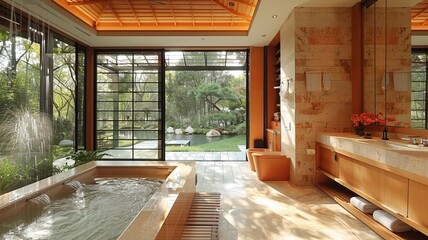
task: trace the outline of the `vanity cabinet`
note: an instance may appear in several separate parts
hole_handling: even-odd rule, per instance
[[[339,179],[348,185],[361,192],[371,197],[372,199],[379,200],[381,199],[381,183],[380,179],[381,175],[381,170],[344,155],[340,154],[339,153],[338,157],[340,165],[339,169]]]
[[[320,160],[318,162],[318,168],[319,168],[330,174],[335,177],[338,177],[338,166],[335,151],[318,145],[316,153],[317,152]]]
[[[317,168],[316,181],[317,186],[336,201],[379,234],[386,239],[428,239],[428,206],[427,202],[428,196],[428,185],[413,180],[408,176],[412,176],[399,171],[398,172],[384,164],[343,151],[317,142],[316,164]],[[405,233],[405,237],[400,234],[396,234],[391,232],[374,221],[371,215],[362,213],[350,204],[350,198],[359,195],[420,231],[416,232]]]
[[[381,175],[381,197],[380,201],[383,207],[389,210],[394,213],[401,215],[399,216],[407,217],[408,197],[409,183],[409,179],[405,177],[386,171],[382,171]]]
[[[416,181],[410,180],[409,183],[409,199],[408,218],[417,224],[419,224],[424,227],[428,229],[428,185],[423,184]]]

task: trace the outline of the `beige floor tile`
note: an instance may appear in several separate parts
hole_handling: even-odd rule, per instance
[[[262,182],[258,180],[256,174],[250,170],[247,162],[198,162],[197,168],[199,183],[196,191],[207,192],[218,192],[222,193],[219,233],[220,239],[232,240],[241,239],[247,240],[255,239],[259,240],[292,239],[368,239],[382,239],[358,220],[315,187],[311,186],[296,186],[287,182]]]

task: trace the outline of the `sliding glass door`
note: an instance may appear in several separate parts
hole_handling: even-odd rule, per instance
[[[115,159],[150,160],[162,160],[163,126],[162,72],[162,51],[139,51],[126,53],[97,52],[96,107],[96,143],[97,149],[104,150]]]

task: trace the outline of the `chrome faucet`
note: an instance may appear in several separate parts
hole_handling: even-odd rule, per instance
[[[411,144],[417,145],[422,143],[422,136],[408,136],[409,139]]]

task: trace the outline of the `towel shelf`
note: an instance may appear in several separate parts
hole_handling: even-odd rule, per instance
[[[428,205],[425,203],[428,196],[428,184],[419,181],[418,178],[411,180],[412,176],[370,160],[341,150],[336,150],[334,147],[316,142],[316,177],[315,182],[318,187],[342,206],[366,224],[381,236],[386,239],[428,239]],[[384,211],[410,226],[416,230],[403,233],[395,233],[390,231],[374,220],[371,214],[365,214],[359,210],[350,203],[350,198],[358,195],[362,197],[375,205]],[[336,156],[334,161],[332,156]]]

